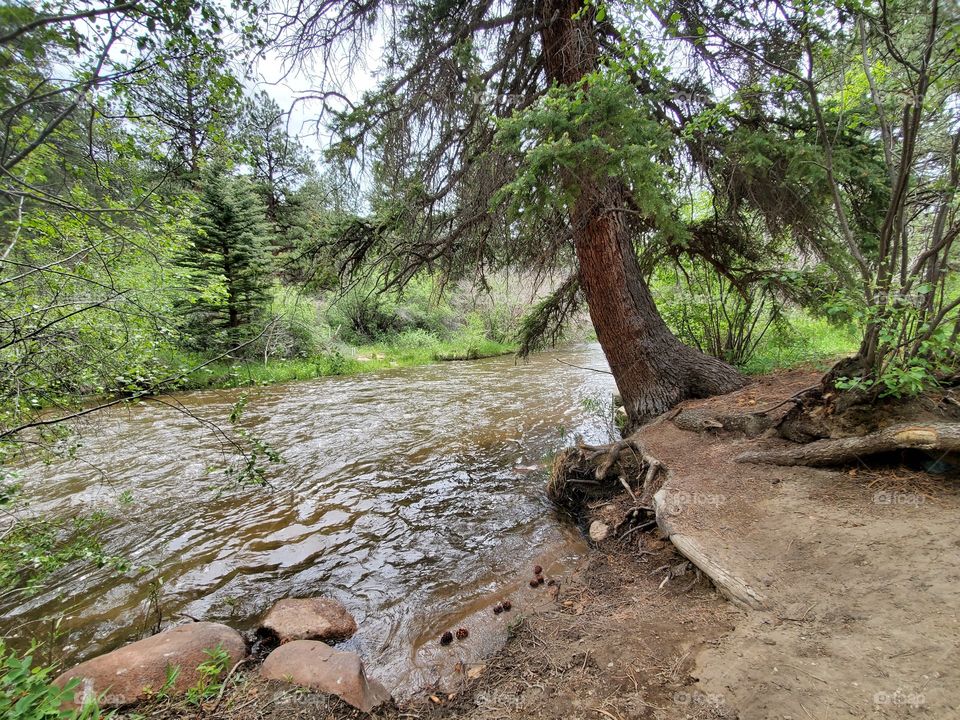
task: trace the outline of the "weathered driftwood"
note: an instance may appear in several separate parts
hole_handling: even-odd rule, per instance
[[[909,449],[949,452],[960,452],[960,423],[902,423],[867,435],[815,441],[800,446],[774,450],[744,452],[736,458],[736,462],[781,465],[824,466],[839,465],[873,454]]]
[[[718,591],[736,605],[750,609],[764,609],[766,599],[744,580],[719,564],[716,560],[707,555],[696,540],[692,537],[676,531],[672,521],[673,509],[670,505],[666,488],[662,488],[652,497],[658,525],[680,554],[685,557],[711,579]]]

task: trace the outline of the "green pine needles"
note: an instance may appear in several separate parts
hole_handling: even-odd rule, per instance
[[[228,175],[223,169],[214,169],[202,181],[200,210],[191,242],[177,258],[177,264],[187,271],[187,301],[182,304],[186,311],[185,329],[198,349],[224,349],[247,342],[256,336],[269,298],[272,262],[272,233],[266,219],[263,203],[249,179]]]

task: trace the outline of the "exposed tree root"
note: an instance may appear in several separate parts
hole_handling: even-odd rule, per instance
[[[649,506],[655,489],[654,484],[662,465],[658,460],[647,453],[639,441],[631,437],[608,445],[592,446],[580,443],[559,453],[555,459],[547,489],[548,497],[555,502],[568,507],[577,505],[586,499],[611,495],[621,488],[625,489],[637,506]],[[640,483],[642,478],[642,485],[639,496],[632,485]]]
[[[714,430],[722,430],[741,433],[749,437],[756,437],[762,434],[774,426],[773,420],[763,412],[745,413],[718,413],[709,409],[695,408],[688,409],[684,408],[670,417],[674,424],[681,429],[696,432],[702,432]]]
[[[737,462],[784,465],[823,466],[840,465],[865,456],[892,451],[912,449],[929,451],[960,452],[960,423],[901,423],[867,435],[815,441],[802,446],[780,450],[746,452],[736,458]]]

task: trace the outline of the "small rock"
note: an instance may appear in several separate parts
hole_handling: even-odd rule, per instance
[[[368,713],[389,700],[390,694],[381,684],[366,677],[362,661],[356,653],[335,650],[323,642],[307,640],[297,640],[281,646],[268,655],[259,672],[266,679],[291,683],[304,687],[336,695],[355,708]]]
[[[289,598],[277,601],[263,619],[256,633],[259,637],[272,639],[281,644],[297,640],[319,640],[329,642],[350,638],[357,631],[357,622],[340,602],[329,598],[307,598],[299,599]]]
[[[233,629],[218,623],[198,622],[179,626],[145,639],[135,642],[79,664],[56,678],[53,683],[62,688],[72,679],[80,679],[82,683],[76,688],[73,707],[81,705],[91,698],[102,695],[100,707],[118,707],[142,701],[165,686],[169,667],[179,667],[180,671],[173,685],[166,691],[172,695],[181,694],[202,679],[196,668],[211,659],[207,651],[220,647],[228,654],[224,674],[247,655],[247,648],[242,636]]]
[[[600,542],[606,539],[609,535],[610,529],[608,525],[598,520],[594,520],[589,527],[589,535],[591,540],[595,542]]]

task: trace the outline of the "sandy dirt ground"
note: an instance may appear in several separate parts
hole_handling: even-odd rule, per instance
[[[665,422],[642,434],[646,448],[670,469],[664,490],[674,530],[693,539],[708,557],[744,584],[760,602],[737,621],[735,630],[698,655],[694,671],[702,692],[737,710],[742,720],[862,717],[960,718],[960,686],[957,676],[960,629],[960,499],[956,478],[931,476],[902,469],[876,469],[864,463],[834,471],[738,464],[733,457],[748,448],[780,445],[778,440],[747,441],[726,435],[681,431]],[[761,408],[811,384],[811,377],[796,373],[766,379],[738,393],[694,405],[722,410]]]

